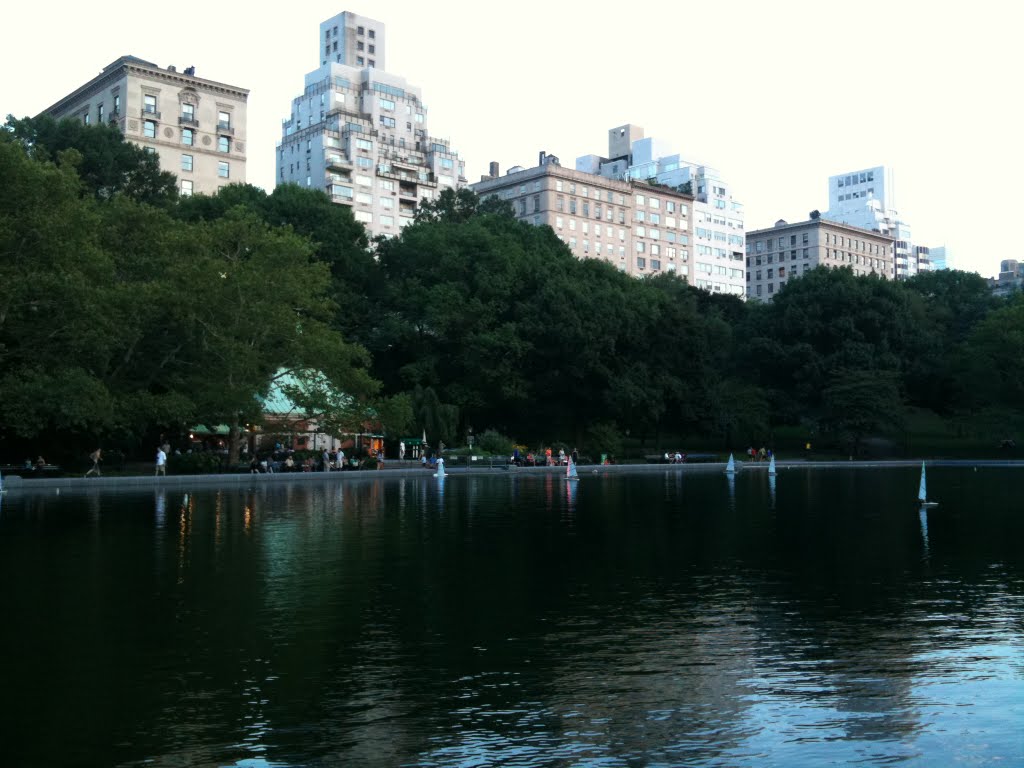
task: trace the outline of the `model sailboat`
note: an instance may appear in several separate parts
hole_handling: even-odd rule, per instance
[[[736,471],[735,463],[733,454],[730,454],[725,471],[728,474],[734,474]]]
[[[924,461],[922,463],[918,494],[918,501],[921,507],[933,507],[938,506],[938,503],[933,501],[928,501],[927,492],[926,470]]]
[[[566,481],[575,481],[579,479],[576,466],[572,459],[570,455],[566,468]]]
[[[776,476],[776,468],[774,455],[772,455],[769,465],[768,472],[769,476]]]
[[[440,479],[445,479],[444,459],[442,457],[438,457],[436,464],[437,470],[433,477]]]

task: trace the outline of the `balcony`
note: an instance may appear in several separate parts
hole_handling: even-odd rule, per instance
[[[217,133],[233,136],[235,132],[233,127],[228,123],[218,122],[217,127]]]
[[[161,120],[161,113],[154,109],[149,109],[143,108],[141,112],[141,116],[143,119],[156,120]]]
[[[193,117],[189,117],[182,114],[179,118],[179,125],[188,126],[198,128],[199,124],[198,120]]]

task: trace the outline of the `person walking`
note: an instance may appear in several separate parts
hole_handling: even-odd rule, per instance
[[[162,446],[159,446],[157,450],[155,462],[155,476],[160,475],[166,476],[166,467],[167,455]]]
[[[101,473],[99,464],[102,459],[101,449],[99,448],[92,452],[89,456],[93,463],[91,468],[86,472],[85,476],[86,478],[95,472],[98,477],[101,477]]]

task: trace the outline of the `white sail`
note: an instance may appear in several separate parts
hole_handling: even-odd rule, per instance
[[[733,454],[730,454],[727,465],[726,470],[727,473],[733,473],[736,471],[735,467],[735,463]]]
[[[440,457],[437,460],[437,471],[434,475],[435,478],[443,479],[445,476],[444,459]]]
[[[770,460],[768,471],[769,475],[772,476],[776,475],[776,468],[774,454]]]
[[[918,496],[918,501],[922,503],[927,502],[926,475],[926,471],[924,462],[922,462]]]

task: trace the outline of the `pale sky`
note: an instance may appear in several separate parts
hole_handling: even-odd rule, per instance
[[[806,219],[809,211],[828,209],[827,176],[883,164],[895,171],[895,206],[912,227],[916,244],[951,247],[956,267],[994,276],[1000,259],[1018,257],[1004,246],[1017,240],[1001,230],[1018,221],[1014,181],[1024,178],[1024,154],[1018,136],[1021,13],[1012,2],[819,2],[732,0],[713,2],[601,2],[520,0],[514,3],[384,0],[362,4],[319,1],[232,5],[155,3],[58,1],[14,4],[5,10],[0,42],[2,114],[35,115],[92,78],[120,55],[130,54],[162,66],[195,66],[197,76],[248,88],[247,181],[270,190],[274,181],[274,152],[292,101],[303,89],[304,75],[319,65],[319,22],[347,9],[385,23],[387,70],[421,89],[432,135],[448,138],[465,161],[468,181],[477,181],[494,159],[504,171],[512,165],[534,166],[540,149],[556,155],[570,168],[580,154],[606,154],[607,129],[626,123],[637,124],[687,158],[717,167],[745,206],[747,230]]]

